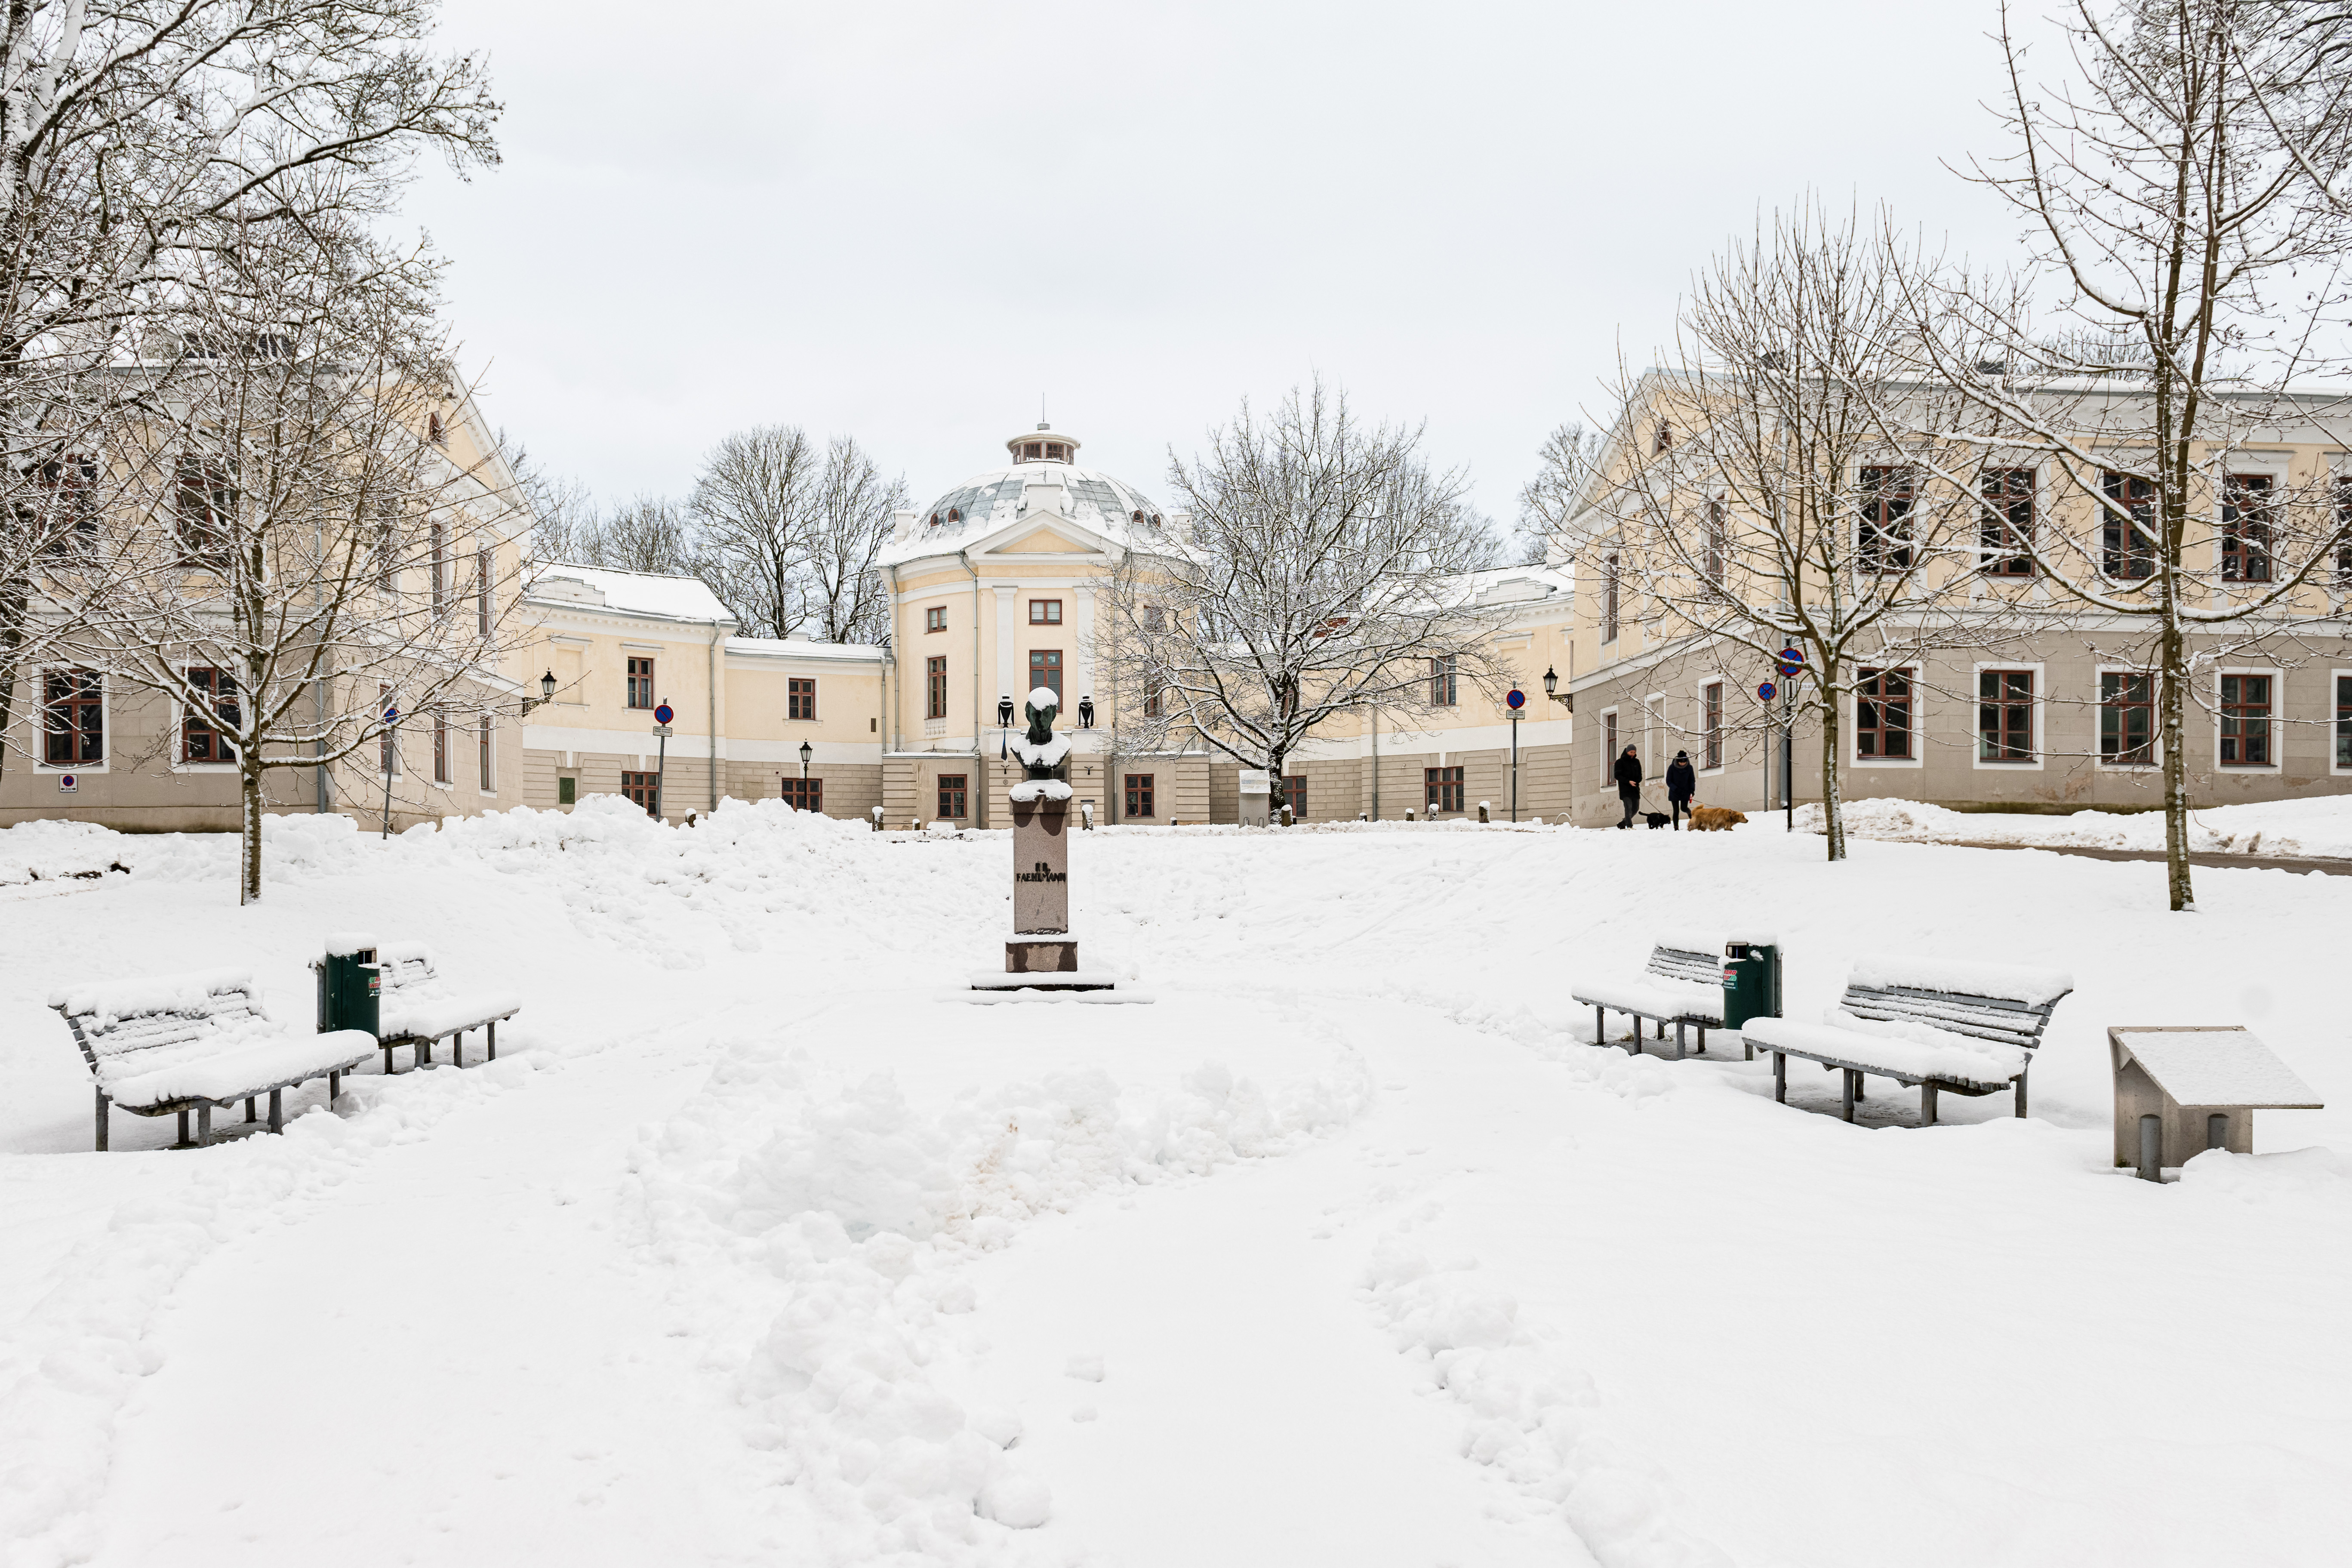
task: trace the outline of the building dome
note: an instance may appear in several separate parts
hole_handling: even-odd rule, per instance
[[[913,531],[917,538],[934,538],[1008,522],[1034,509],[1026,497],[1032,486],[1062,491],[1054,500],[1060,514],[1097,531],[1114,533],[1129,527],[1150,529],[1164,527],[1164,516],[1157,504],[1121,479],[1075,466],[1079,441],[1042,423],[1006,440],[1013,467],[977,474],[947,492],[916,516]]]

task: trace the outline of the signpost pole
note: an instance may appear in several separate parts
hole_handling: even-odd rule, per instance
[[[398,715],[396,702],[386,706],[383,714],[384,727],[383,763],[384,786],[381,838],[388,841],[393,780],[396,756],[396,725]]]
[[[1515,687],[1507,693],[1511,740],[1510,788],[1510,820],[1515,824],[1518,819],[1519,772],[1519,724],[1526,698],[1524,692]]]
[[[1801,647],[1792,645],[1780,649],[1779,668],[1783,681],[1781,695],[1781,747],[1780,770],[1784,813],[1784,831],[1793,834],[1793,713],[1794,682],[1804,668],[1804,655]]]
[[[665,699],[654,709],[656,721],[654,731],[658,738],[656,779],[654,793],[653,816],[657,822],[663,820],[664,795],[666,782],[666,759],[667,741],[670,734],[674,710]]]

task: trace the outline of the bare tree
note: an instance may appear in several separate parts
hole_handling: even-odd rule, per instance
[[[146,418],[145,399],[174,356],[135,342],[194,254],[231,218],[321,226],[383,212],[418,148],[436,146],[459,166],[495,162],[495,105],[475,57],[434,57],[423,47],[438,11],[431,0],[17,0],[0,10],[0,518],[42,511],[43,473],[78,465]],[[28,640],[69,626],[72,606],[44,598],[34,584],[38,530],[16,526],[0,548],[0,732],[6,730],[19,671],[38,653]],[[112,375],[136,351],[144,362],[139,375]]]
[[[793,636],[808,611],[803,566],[816,526],[822,461],[817,447],[798,426],[768,426],[730,433],[710,452],[688,503],[703,552],[710,558],[714,589],[732,611],[746,635],[781,639]]]
[[[1549,559],[1572,559],[1585,542],[1571,525],[1579,514],[1584,490],[1601,459],[1604,444],[1601,434],[1576,421],[1562,423],[1549,435],[1538,454],[1538,472],[1518,492],[1519,515],[1512,543],[1524,564],[1539,564]]]
[[[522,517],[496,468],[466,470],[449,460],[445,413],[457,402],[431,304],[436,269],[422,257],[388,255],[361,231],[329,234],[316,225],[238,223],[184,274],[175,321],[184,351],[170,370],[169,398],[113,457],[147,491],[117,525],[131,542],[138,571],[116,576],[76,638],[82,664],[153,696],[170,718],[159,743],[178,763],[235,765],[242,798],[241,902],[261,897],[261,816],[269,774],[319,769],[392,742],[381,715],[389,703],[434,727],[436,778],[447,783],[451,741],[488,720],[509,691],[497,667],[503,626],[513,606]]]
[[[1915,434],[1924,426],[1958,431],[1970,407],[1956,392],[1919,382],[1906,356],[1914,318],[1903,281],[1909,259],[1895,245],[1805,207],[1717,258],[1684,305],[1668,372],[1625,377],[1620,464],[1570,527],[1590,541],[1582,555],[1604,644],[1638,628],[1643,649],[1719,661],[1729,652],[1761,676],[1775,670],[1784,647],[1800,651],[1802,666],[1784,679],[1790,710],[1755,711],[1748,725],[1760,731],[1808,718],[1817,727],[1828,858],[1845,858],[1842,773],[1844,705],[1854,702],[1875,737],[1915,748],[1914,687],[1932,654],[2016,628],[2002,605],[1990,616],[1956,589],[1978,561],[1981,510],[1973,477],[1983,448],[1930,443]]]
[[[829,442],[817,498],[817,525],[807,543],[804,595],[824,641],[885,644],[889,637],[889,610],[885,582],[877,562],[890,536],[895,511],[907,504],[904,479],[885,479],[876,463],[853,438],[843,437]]]
[[[1481,610],[1462,574],[1493,563],[1496,547],[1486,522],[1470,509],[1460,472],[1433,472],[1420,453],[1421,429],[1366,425],[1319,382],[1261,419],[1245,404],[1233,424],[1212,433],[1208,452],[1188,462],[1171,452],[1171,483],[1191,515],[1188,535],[1133,535],[1114,577],[1107,664],[1118,683],[1122,744],[1150,750],[1198,739],[1247,766],[1281,777],[1285,762],[1322,722],[1341,715],[1418,715],[1454,700],[1462,688],[1493,687],[1501,674],[1491,655],[1492,616]]]
[[[665,498],[639,497],[601,514],[589,510],[571,525],[568,559],[577,564],[651,574],[706,575],[697,540],[684,509]]]
[[[2189,849],[2191,779],[2184,723],[2200,672],[2253,642],[2277,650],[2304,626],[2336,623],[2325,589],[2352,584],[2337,475],[2290,476],[2246,456],[2247,444],[2300,426],[2343,443],[2347,410],[2336,398],[2296,394],[2296,386],[2341,372],[2345,303],[2337,278],[2352,232],[2352,215],[2336,195],[2352,164],[2352,85],[2329,56],[2341,25],[2294,26],[2309,10],[2268,0],[2130,0],[2105,9],[2078,2],[2067,26],[2079,75],[2056,86],[2029,83],[2025,48],[2003,23],[2010,94],[2001,113],[2015,151],[1972,172],[2030,222],[2035,266],[2022,279],[1965,277],[1933,298],[1945,330],[1922,333],[1938,368],[2050,471],[2066,503],[2018,547],[2042,576],[2085,614],[2116,627],[2154,677],[2155,759],[2164,781],[2170,908],[2193,909]]]

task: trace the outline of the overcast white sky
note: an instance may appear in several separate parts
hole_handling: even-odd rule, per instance
[[[487,49],[507,109],[504,166],[463,184],[435,170],[407,208],[456,261],[449,302],[469,368],[487,376],[486,409],[553,472],[578,477],[604,499],[685,492],[707,448],[728,429],[777,421],[858,437],[925,501],[1003,458],[1001,441],[1046,411],[1086,445],[1080,459],[1163,495],[1169,446],[1188,451],[1246,395],[1265,401],[1319,371],[1375,416],[1426,422],[1433,456],[1470,467],[1481,505],[1506,527],[1549,427],[1601,409],[1619,352],[1647,363],[1691,272],[1730,235],[1806,187],[1874,203],[1981,258],[2013,244],[2014,223],[1940,164],[2001,143],[1983,100],[2000,90],[1993,0],[1404,5],[1259,0],[1177,5],[720,0],[661,9],[608,0],[445,0],[443,46]]]

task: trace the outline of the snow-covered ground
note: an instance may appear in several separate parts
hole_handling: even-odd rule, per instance
[[[2200,871],[2197,915],[2165,914],[2159,866],[1864,840],[1843,868],[1760,823],[1727,836],[1419,824],[1266,832],[1107,829],[1073,845],[1074,905],[1087,961],[1129,973],[1148,1005],[972,1004],[960,979],[1003,951],[1006,836],[886,837],[762,804],[674,831],[595,800],[570,817],[518,812],[377,842],[333,820],[271,822],[268,900],[236,908],[227,837],[128,837],[48,823],[0,831],[0,1549],[14,1564],[613,1563],[1256,1565],[2336,1563],[2352,1530],[2352,1015],[2339,985],[2352,879],[2253,869]],[[113,1153],[90,1153],[89,1080],[47,997],[65,981],[249,966],[280,1014],[306,1019],[320,938],[352,929],[433,943],[452,982],[523,994],[495,1065],[352,1079],[335,1115],[306,1089],[286,1135],[172,1154],[169,1121],[115,1117]],[[1790,1016],[1817,1015],[1859,952],[1941,953],[2066,967],[2075,977],[2034,1070],[2034,1116],[1947,1098],[1943,1128],[1913,1128],[1914,1095],[1874,1088],[1866,1126],[1834,1120],[1836,1079],[1795,1063],[1784,1108],[1759,1063],[1633,1058],[1591,1046],[1575,979],[1637,969],[1656,930],[1769,923],[1788,948]],[[2251,1024],[2332,1106],[2259,1118],[2260,1156],[2203,1155],[2162,1188],[2108,1168],[2108,1024]]]
[[[2165,819],[2160,810],[2121,814],[2085,810],[2063,816],[2019,813],[1961,813],[1934,805],[1895,798],[1875,798],[1848,803],[1844,816],[1849,835],[1889,840],[2005,844],[2154,851],[2165,849]],[[2232,853],[2283,858],[2352,857],[2352,811],[2340,795],[2196,809],[2191,814],[2191,852]],[[1821,832],[1821,811],[1817,805],[1799,808],[1795,821],[1800,832]]]

